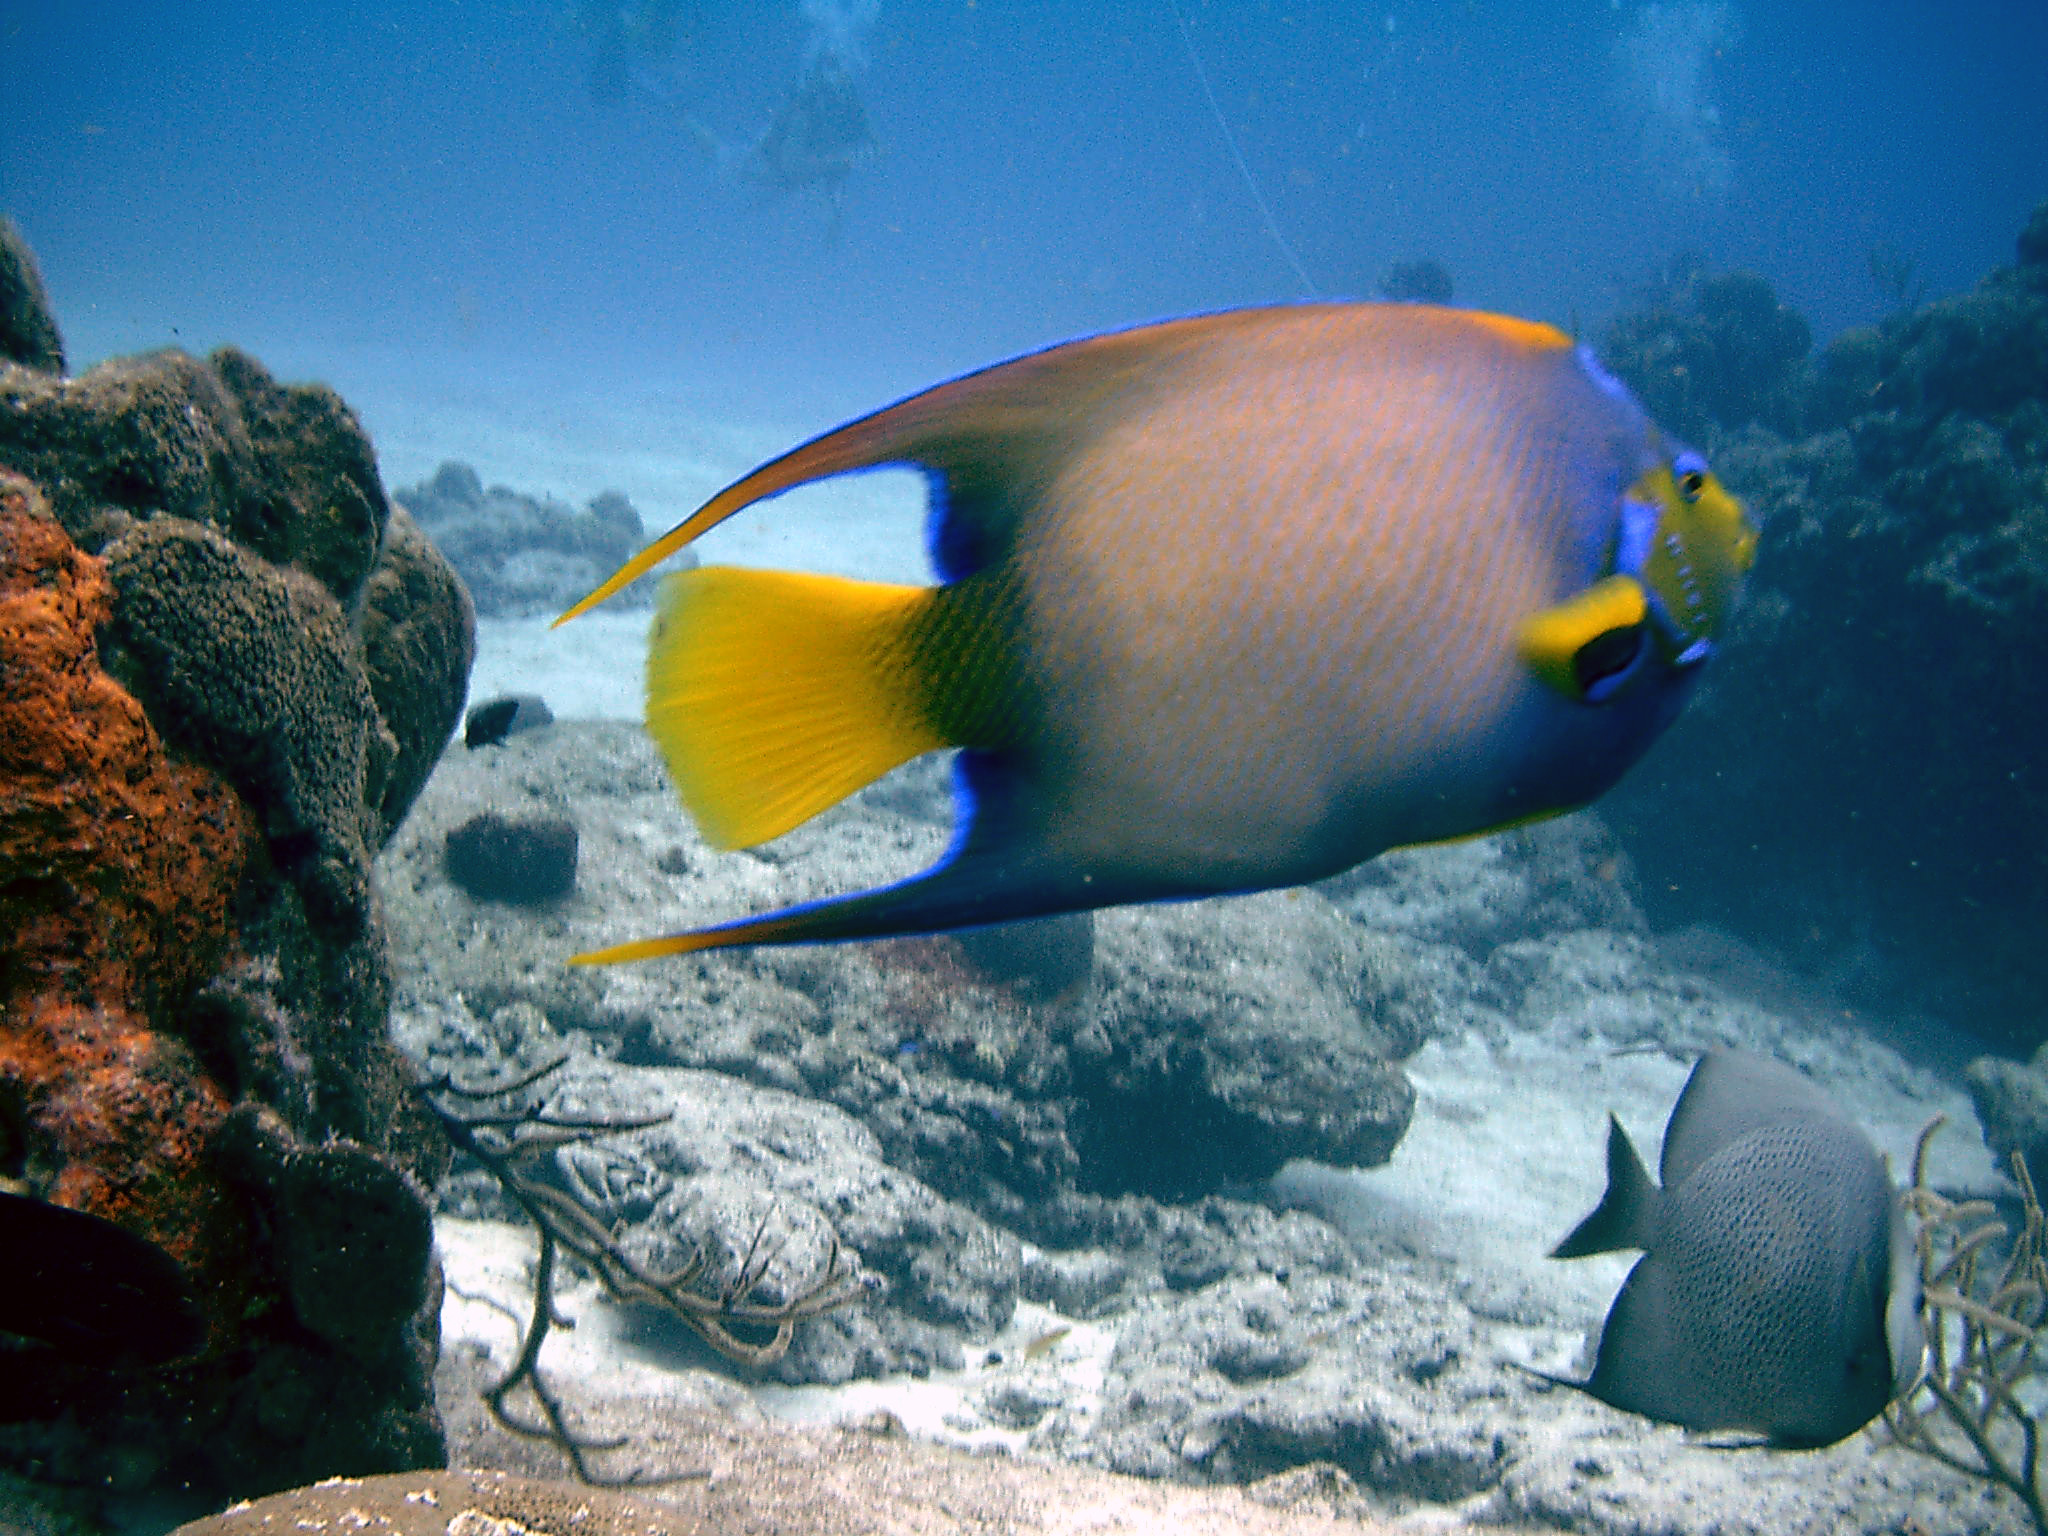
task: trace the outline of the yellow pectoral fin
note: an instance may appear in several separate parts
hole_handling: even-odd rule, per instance
[[[951,744],[929,720],[919,640],[936,589],[767,570],[709,566],[673,576],[663,586],[647,668],[647,727],[665,757],[678,793],[709,843],[728,848],[754,845],[786,832],[915,756]]]
[[[1525,620],[1517,637],[1522,657],[1542,680],[1569,698],[1582,702],[1593,696],[1600,682],[1624,669],[1635,653],[1649,609],[1643,586],[1633,577],[1619,574],[1605,578],[1570,598]]]

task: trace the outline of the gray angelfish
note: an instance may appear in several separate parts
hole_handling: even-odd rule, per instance
[[[1660,1168],[1662,1186],[1652,1182],[1622,1126],[1610,1117],[1607,1191],[1599,1205],[1552,1253],[1558,1259],[1633,1248],[1644,1250],[1608,1313],[1591,1377],[1570,1384],[1617,1408],[1700,1432],[1741,1431],[1783,1448],[1817,1448],[1842,1440],[1869,1422],[1918,1379],[1924,1356],[1918,1268],[1897,1192],[1873,1143],[1795,1069],[1747,1053],[1719,1050],[1699,1060],[1666,1125]]]

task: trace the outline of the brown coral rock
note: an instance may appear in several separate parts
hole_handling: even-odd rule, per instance
[[[0,1175],[155,1241],[182,1266],[209,1319],[208,1352],[144,1377],[45,1350],[9,1354],[0,1402],[8,1449],[62,1482],[169,1481],[250,1491],[335,1470],[380,1470],[438,1461],[443,1448],[427,1384],[436,1304],[423,1200],[407,1169],[432,1177],[439,1155],[381,1030],[388,989],[367,895],[363,827],[382,825],[362,794],[373,703],[339,605],[309,576],[259,561],[211,530],[169,517],[137,525],[110,553],[160,546],[201,552],[208,579],[118,582],[71,539],[27,480],[0,471]],[[189,693],[210,681],[229,703],[205,730],[164,737],[150,709],[103,668],[98,634],[127,633],[167,603],[194,617],[243,611],[242,629],[201,628],[155,658]],[[278,861],[285,844],[306,829],[348,898],[317,917],[305,874],[296,885]],[[75,1425],[46,1445],[34,1424]],[[238,664],[271,691],[235,686]],[[158,710],[184,696],[157,680]],[[262,820],[236,789],[254,786]],[[268,721],[238,712],[271,701]],[[310,688],[307,667],[334,686]]]
[[[293,567],[320,582],[343,604],[352,604],[376,561],[389,510],[367,441],[351,411],[324,385],[281,385],[247,354],[223,347],[205,361],[174,350],[107,361],[72,379],[21,367],[0,367],[0,460],[39,484],[66,530],[93,552],[122,529],[126,517],[176,516],[213,528],[267,561]]]
[[[1000,1536],[1174,1532],[1189,1536],[1370,1536],[1390,1528],[1352,1513],[1361,1502],[1342,1473],[1236,1489],[1178,1487],[1081,1467],[1055,1467],[915,1443],[884,1414],[870,1428],[818,1430],[742,1427],[693,1416],[680,1426],[703,1465],[703,1475],[656,1489],[607,1489],[491,1471],[449,1472],[336,1481],[235,1508],[180,1528],[173,1536],[282,1536],[298,1532],[376,1532],[386,1536],[918,1536],[965,1531]]]
[[[65,368],[62,344],[33,254],[12,221],[0,216],[0,357],[30,368],[59,373]]]
[[[360,627],[364,670],[385,732],[390,736],[390,770],[369,798],[377,819],[372,843],[380,848],[395,831],[426,782],[451,736],[473,659],[474,609],[461,580],[409,514],[395,506],[386,527],[382,553],[367,585]]]

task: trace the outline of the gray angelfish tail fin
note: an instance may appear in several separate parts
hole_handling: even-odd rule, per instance
[[[1550,1254],[1552,1258],[1567,1259],[1614,1251],[1647,1248],[1652,1237],[1660,1191],[1646,1169],[1619,1120],[1611,1114],[1607,1150],[1608,1186],[1599,1204]]]

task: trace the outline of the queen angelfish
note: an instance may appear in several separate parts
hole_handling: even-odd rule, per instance
[[[956,834],[940,863],[902,883],[576,957],[606,963],[732,945],[847,939],[947,929],[1131,902],[1243,892],[1316,880],[1396,846],[1467,837],[1579,808],[1606,790],[1673,719],[1727,625],[1755,532],[1697,454],[1665,440],[1622,385],[1554,328],[1495,315],[1415,305],[1315,304],[1223,312],[1084,339],[961,376],[804,444],[721,492],[562,617],[579,614],[744,507],[808,481],[887,464],[921,467],[934,487],[929,542],[941,583],[928,588],[712,565],[670,577],[660,601],[647,671],[647,721],[685,804],[712,845],[744,847],[781,835],[913,756],[956,747]]]
[[[1620,1409],[1697,1431],[1740,1431],[1789,1449],[1828,1446],[1857,1431],[1918,1379],[1924,1356],[1919,1271],[1898,1196],[1871,1141],[1791,1067],[1740,1052],[1709,1053],[1697,1063],[1666,1127],[1660,1166],[1662,1187],[1652,1183],[1619,1121],[1609,1121],[1607,1192],[1598,1207],[1552,1253],[1559,1259],[1630,1248],[1644,1250],[1609,1312],[1589,1379],[1571,1384]]]

